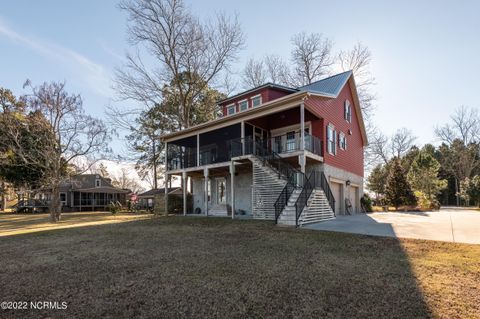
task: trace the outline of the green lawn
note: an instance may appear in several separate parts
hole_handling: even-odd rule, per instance
[[[308,318],[415,318],[432,317],[455,318],[480,318],[480,246],[362,236],[276,227],[270,222],[247,221],[213,218],[176,217],[161,217],[123,223],[44,231],[35,233],[0,237],[0,301],[67,301],[68,310],[42,311],[0,311],[0,317],[63,317],[74,318],[97,317],[123,318],[146,317],[169,318]]]

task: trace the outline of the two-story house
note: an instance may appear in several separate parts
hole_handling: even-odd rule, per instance
[[[292,88],[270,83],[246,91],[218,102],[223,109],[223,116],[212,121],[163,136],[162,141],[166,143],[166,180],[175,175],[181,177],[183,185],[191,184],[193,199],[193,207],[184,206],[184,214],[226,215],[245,215],[261,219],[271,219],[283,224],[300,225],[332,218],[337,214],[352,214],[360,211],[360,199],[363,194],[364,161],[363,154],[367,139],[353,74],[349,71],[338,74],[299,88]],[[185,194],[188,187],[182,187]]]

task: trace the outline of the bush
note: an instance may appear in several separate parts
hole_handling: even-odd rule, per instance
[[[373,211],[372,204],[372,200],[368,194],[364,194],[361,199],[361,201],[360,199],[361,205],[365,212],[371,212]]]
[[[109,207],[108,205],[109,211],[112,215],[113,215],[117,214],[120,210],[121,209],[121,205],[119,204],[114,203],[110,203]]]
[[[437,199],[429,199],[429,197],[424,193],[420,191],[415,191],[415,195],[417,199],[417,203],[420,209],[423,210],[433,210],[431,209],[437,210],[441,207]]]

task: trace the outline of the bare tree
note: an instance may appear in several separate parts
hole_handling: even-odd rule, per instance
[[[401,128],[396,131],[391,138],[391,142],[390,146],[392,155],[398,158],[400,158],[413,146],[416,139],[413,135],[411,131],[405,128]]]
[[[435,128],[435,133],[441,141],[449,145],[458,139],[466,145],[479,142],[480,138],[480,118],[477,109],[470,108],[467,106],[461,106],[455,110],[454,114],[450,117],[452,122],[451,124],[446,124],[443,126]]]
[[[178,117],[178,129],[189,127],[193,102],[206,86],[215,81],[236,57],[244,42],[242,32],[237,17],[231,18],[223,14],[219,14],[207,22],[202,22],[188,11],[182,0],[126,0],[121,2],[120,8],[126,11],[130,23],[128,31],[130,41],[135,45],[145,47],[154,59],[156,68],[148,67],[141,58],[139,53],[127,55],[127,64],[116,72],[115,88],[122,99],[131,99],[150,106],[158,104],[162,101],[162,89],[165,84],[176,84],[179,96],[177,108],[173,113]],[[184,77],[188,77],[187,81],[181,81]]]
[[[293,79],[292,72],[285,61],[279,55],[265,55],[262,59],[258,60],[252,59],[254,58],[249,59],[243,71],[242,80],[243,78],[243,87],[247,89],[258,86],[267,82],[279,84],[287,86],[297,86]]]
[[[263,60],[255,60],[254,58],[250,58],[247,62],[243,71],[242,78],[243,86],[246,88],[250,88],[257,87],[267,82],[267,77],[265,67]]]
[[[120,174],[113,176],[112,181],[112,185],[118,188],[131,190],[133,193],[137,193],[143,191],[143,187],[133,178],[130,177],[126,168],[121,168],[121,170]]]
[[[54,223],[60,219],[62,207],[60,202],[59,189],[62,183],[66,181],[73,165],[77,174],[87,170],[90,164],[84,163],[94,163],[96,158],[100,157],[104,152],[108,151],[109,132],[102,121],[85,114],[82,107],[83,102],[80,95],[70,94],[65,90],[65,83],[48,82],[34,88],[28,80],[24,86],[31,88],[31,93],[22,97],[29,109],[43,116],[38,118],[37,124],[40,124],[42,118],[45,118],[46,131],[50,132],[48,136],[41,136],[30,149],[24,149],[18,141],[19,137],[12,131],[9,137],[11,141],[10,145],[12,149],[22,160],[26,164],[34,164],[42,169],[43,177],[43,185],[51,191],[52,197],[50,207],[51,218]],[[34,162],[41,158],[42,162]],[[40,158],[36,153],[41,153]]]
[[[313,33],[308,35],[304,32],[294,35],[292,38],[293,49],[291,55],[291,59],[294,65],[294,75],[298,86],[306,85],[311,83],[330,73],[330,67],[332,66],[333,62],[331,51],[332,51],[332,41],[318,33]]]
[[[365,152],[365,156],[366,166],[370,168],[382,163],[383,164],[387,164],[393,156],[394,157],[401,158],[409,151],[414,144],[416,137],[412,135],[412,132],[405,128],[399,129],[390,137],[377,130],[370,135],[369,145]]]
[[[372,92],[372,86],[375,85],[375,79],[372,75],[370,69],[370,65],[372,57],[371,52],[368,47],[359,42],[358,41],[351,50],[345,51],[340,51],[337,57],[337,62],[341,70],[344,71],[352,70],[355,78],[357,89],[362,111],[367,124],[372,126],[371,117],[373,116],[374,106],[373,102],[375,101],[376,97]]]
[[[292,72],[288,65],[286,61],[277,55],[271,54],[264,57],[264,61],[269,80],[271,82],[288,86],[292,85],[293,82],[292,77]]]
[[[390,140],[387,136],[380,132],[375,133],[377,134],[372,134],[370,137],[369,145],[367,149],[365,154],[366,162],[368,167],[372,167],[376,165],[380,162],[384,164],[388,163],[390,156]]]

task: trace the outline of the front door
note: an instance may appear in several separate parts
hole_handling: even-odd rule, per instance
[[[216,181],[216,194],[217,204],[226,204],[226,179],[224,178],[217,178]]]

